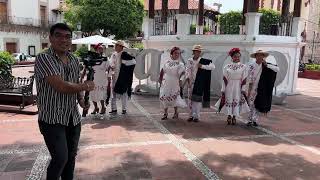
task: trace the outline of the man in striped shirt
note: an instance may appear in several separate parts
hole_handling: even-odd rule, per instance
[[[58,23],[51,27],[49,39],[51,44],[50,48],[37,55],[35,63],[35,76],[37,88],[37,102],[39,113],[38,119],[40,132],[42,133],[46,144],[52,158],[47,170],[47,180],[57,180],[61,177],[62,180],[72,180],[75,164],[75,159],[77,151],[81,128],[81,117],[78,108],[77,101],[82,108],[86,108],[82,94],[83,91],[90,91],[94,89],[94,84],[91,80],[83,83],[79,83],[80,67],[78,59],[68,52],[71,46],[72,31],[66,24]]]

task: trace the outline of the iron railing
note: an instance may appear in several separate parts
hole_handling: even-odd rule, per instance
[[[159,16],[155,17],[154,16],[153,30],[153,34],[154,36],[161,35],[175,35],[177,32],[177,21],[175,17],[176,16],[170,16],[167,18],[167,22],[163,23],[162,20],[163,19]]]
[[[56,23],[56,21],[51,21],[43,19],[36,19],[32,18],[18,17],[12,16],[0,15],[0,24],[18,25],[29,26],[37,27],[46,28],[50,27],[52,24]]]
[[[289,17],[280,17],[273,22],[273,23],[268,22],[263,22],[263,20],[260,21],[259,34],[264,35],[284,36],[291,36],[292,34],[293,17],[291,16],[287,16]]]

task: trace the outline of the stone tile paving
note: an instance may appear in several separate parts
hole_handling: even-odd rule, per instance
[[[159,120],[162,114],[157,97],[147,96],[134,96],[129,104],[128,115],[108,116],[89,116],[83,120],[83,124],[79,150],[75,171],[76,179],[90,180],[111,179],[111,180],[148,179],[170,180],[229,179],[320,179],[320,123],[319,107],[320,103],[319,81],[299,79],[298,89],[302,94],[287,97],[287,104],[283,106],[274,106],[272,112],[266,117],[261,118],[259,128],[249,128],[244,125],[246,116],[239,119],[236,126],[227,126],[223,115],[216,114],[214,109],[204,109],[201,113],[201,121],[197,123],[188,123],[186,120],[188,116],[187,109],[180,109],[180,118],[176,120],[170,119],[163,121]],[[49,156],[38,128],[36,115],[31,115],[1,112],[0,117],[0,180],[17,179],[45,179],[45,170],[49,160]],[[26,67],[23,71],[27,71],[33,67]],[[212,106],[217,99],[213,98]]]

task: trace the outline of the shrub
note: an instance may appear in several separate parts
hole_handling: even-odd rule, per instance
[[[136,48],[140,50],[140,51],[144,49],[143,43],[139,42],[135,42],[137,43],[133,43],[131,46],[132,48]]]
[[[74,55],[80,58],[84,57],[88,52],[88,50],[87,46],[83,46],[85,45],[82,46],[74,52]]]
[[[12,76],[12,66],[15,62],[14,58],[13,57],[9,52],[1,51],[0,52],[0,76],[4,76],[8,77]]]
[[[191,24],[190,29],[190,34],[196,34],[196,24]]]
[[[306,70],[316,71],[320,71],[320,64],[306,64]]]

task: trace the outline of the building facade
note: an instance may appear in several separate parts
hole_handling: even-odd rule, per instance
[[[34,56],[49,45],[49,35],[48,31],[50,26],[51,25],[57,22],[63,22],[63,17],[61,9],[63,1],[59,0],[0,0],[0,51],[7,51],[11,53],[24,53],[29,55]]]

